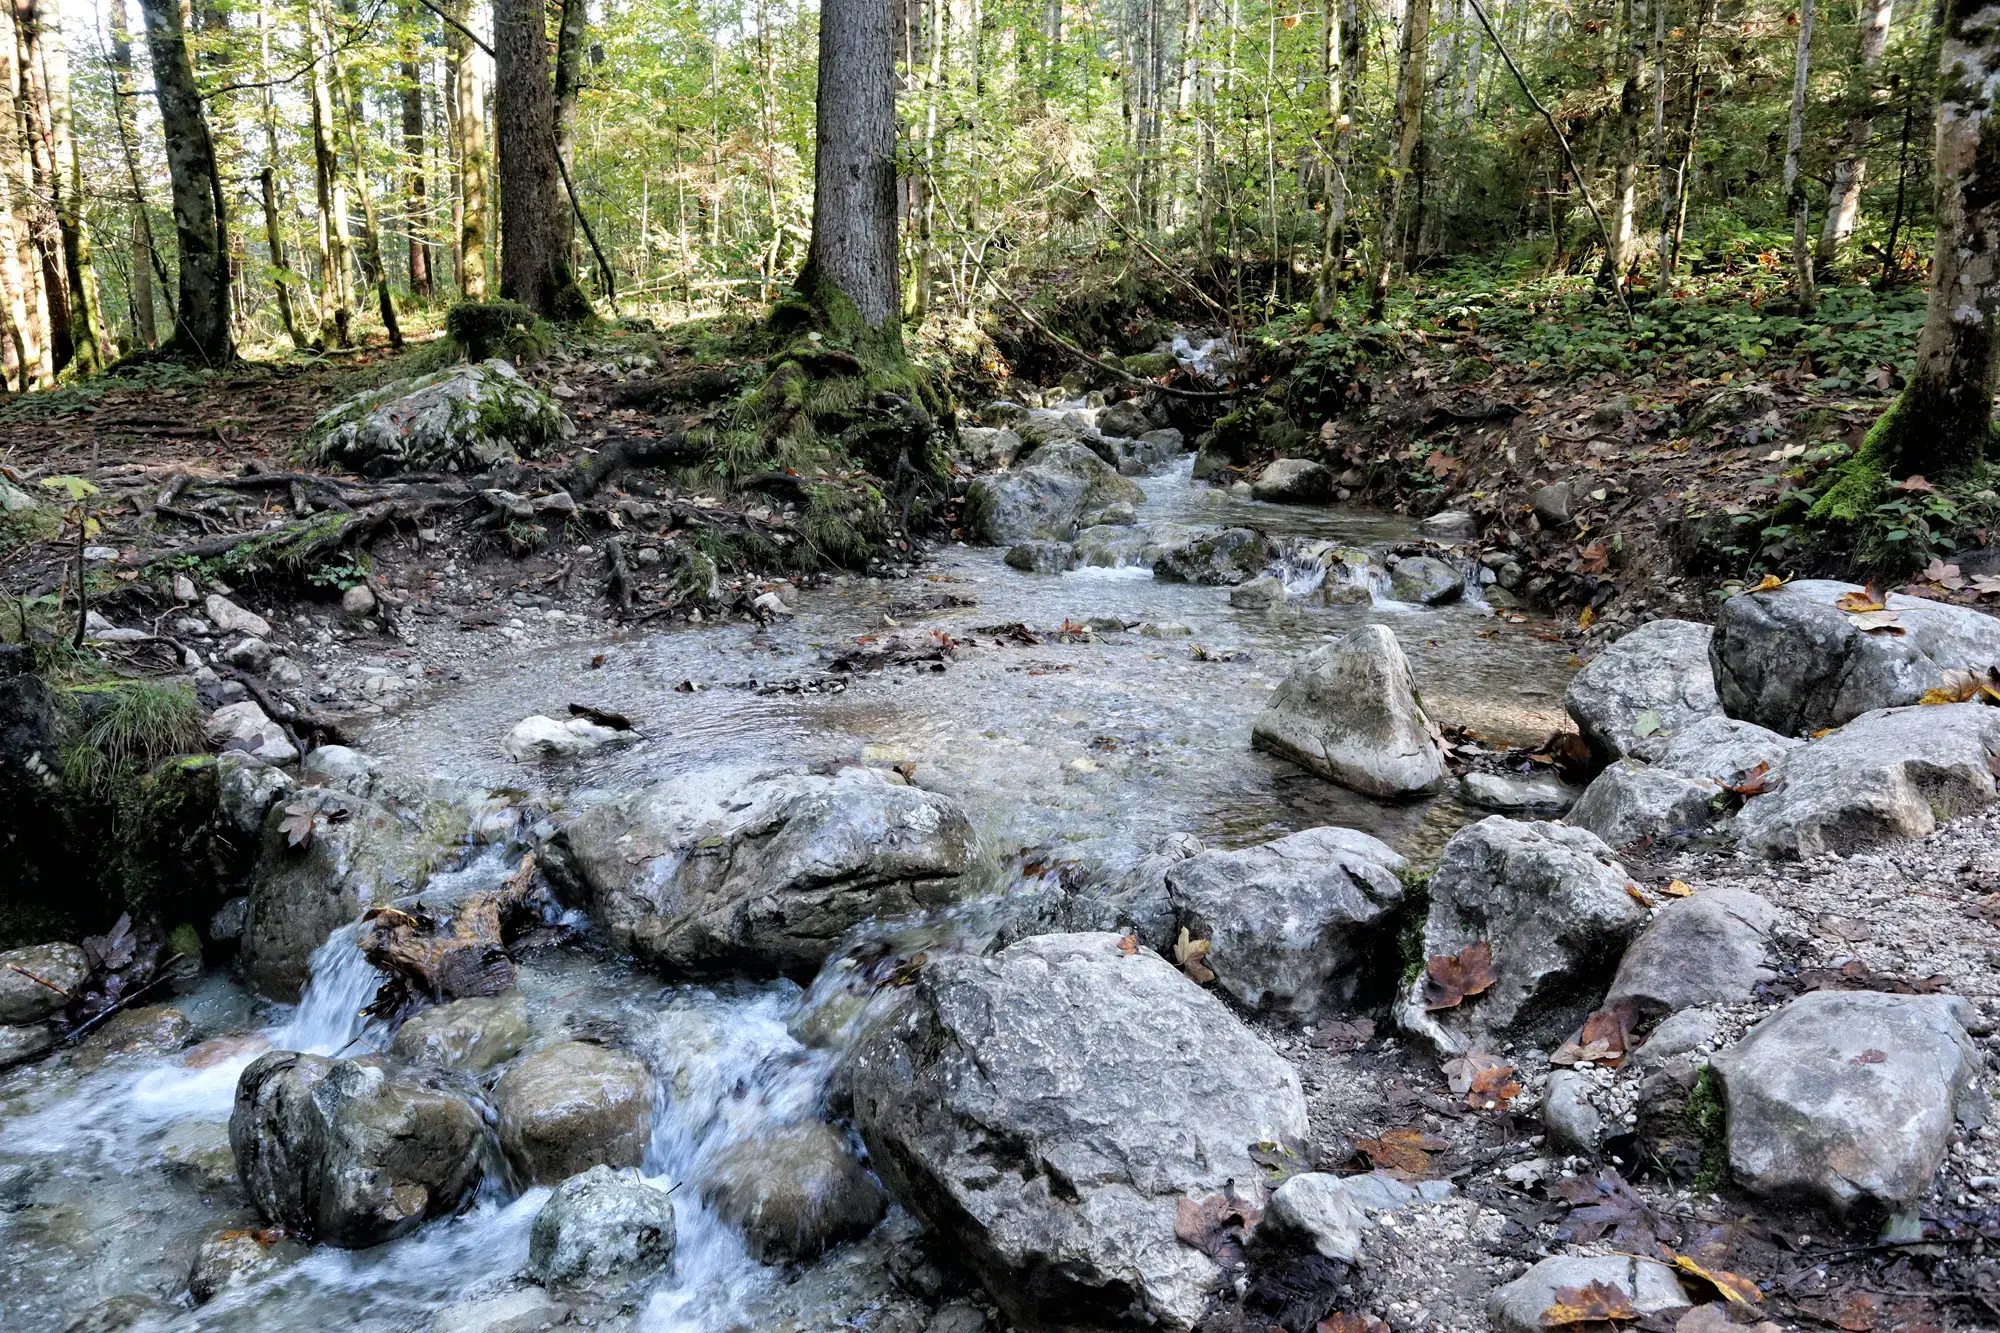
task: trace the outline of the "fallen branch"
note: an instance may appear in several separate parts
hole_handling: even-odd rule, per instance
[[[687,435],[678,431],[662,437],[654,438],[631,436],[615,442],[586,461],[580,460],[571,466],[563,478],[566,488],[578,499],[586,499],[593,495],[618,473],[628,468],[674,466],[703,461],[707,456],[705,451],[690,447]]]
[[[315,745],[327,744],[354,745],[357,739],[342,721],[312,709],[294,709],[279,701],[260,677],[234,666],[218,665],[218,674],[242,683],[270,719],[301,733],[313,736]]]

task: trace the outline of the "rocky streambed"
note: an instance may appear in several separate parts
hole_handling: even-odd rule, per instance
[[[1990,619],[1906,598],[1859,611],[1846,585],[1790,584],[1725,603],[1714,626],[1657,621],[1576,669],[1559,634],[1503,604],[1505,557],[1450,520],[1430,528],[1340,507],[1332,480],[1287,467],[1235,491],[1194,480],[1201,461],[1136,402],[988,410],[966,536],[907,577],[770,588],[750,618],[678,631],[500,648],[343,746],[298,754],[250,705],[219,721],[221,814],[261,847],[243,894],[205,927],[212,966],[49,1054],[64,997],[99,960],[64,941],[0,959],[0,1016],[16,1067],[0,1075],[0,1308],[10,1329],[868,1329],[960,1333],[1011,1327],[1534,1329],[1573,1305],[1626,1327],[1982,1327],[2000,1296],[2000,1156],[1984,1117],[1993,1022],[1994,766],[2000,723],[1973,674],[2000,659]],[[413,630],[420,659],[453,651]]]

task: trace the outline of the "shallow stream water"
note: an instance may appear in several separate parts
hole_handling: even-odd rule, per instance
[[[720,624],[522,653],[379,724],[365,746],[390,764],[559,808],[663,775],[721,762],[798,766],[853,762],[909,764],[917,782],[963,800],[999,873],[1046,850],[1191,832],[1211,845],[1243,845],[1323,823],[1358,826],[1421,858],[1472,815],[1451,797],[1393,806],[1354,796],[1248,747],[1249,722],[1297,656],[1363,622],[1385,622],[1399,634],[1433,715],[1508,742],[1537,742],[1558,725],[1568,651],[1535,623],[1509,623],[1476,600],[1432,610],[1375,597],[1356,605],[1300,599],[1274,611],[1231,608],[1227,589],[1159,582],[1142,566],[1034,576],[1006,567],[998,550],[950,546],[911,581],[850,580],[803,596],[798,615],[767,626]],[[0,1078],[0,1328],[56,1333],[104,1299],[139,1292],[161,1300],[167,1328],[216,1330],[423,1329],[436,1309],[507,1283],[526,1261],[528,1227],[547,1190],[506,1197],[491,1186],[465,1214],[368,1252],[322,1248],[289,1269],[189,1312],[180,1307],[195,1243],[209,1227],[259,1225],[227,1181],[226,1126],[238,1072],[263,1048],[352,1053],[387,1043],[355,1017],[378,983],[346,930],[320,950],[304,1002],[292,1011],[256,1000],[219,973],[177,1002],[203,1039],[238,1039],[195,1055],[92,1057],[76,1050]],[[666,1183],[699,1179],[706,1158],[779,1125],[817,1115],[832,1056],[794,1041],[786,1023],[816,998],[791,983],[675,987],[584,950],[545,950],[524,961],[520,977],[541,1037],[613,1029],[655,1069],[659,1109],[643,1172]],[[637,1318],[646,1333],[750,1328],[785,1275],[760,1266],[690,1188],[674,1194],[680,1224],[676,1268]],[[1254,526],[1276,538],[1381,545],[1413,536],[1406,520],[1348,509],[1275,506],[1230,498],[1191,479],[1188,457],[1139,482],[1148,493],[1139,521]],[[562,715],[572,701],[628,713],[645,739],[561,770],[508,764],[499,741],[527,713]],[[857,637],[933,630],[976,641],[943,670],[900,665],[858,676],[839,693],[792,688],[825,680],[824,651]],[[975,596],[978,604],[885,627],[892,602],[923,587]],[[1094,618],[1188,627],[1183,638],[1124,632],[1064,643],[1049,631]],[[490,854],[435,891],[483,888],[508,870]],[[1025,622],[1043,641],[998,645],[984,627]],[[1317,576],[1280,568],[1302,587]]]

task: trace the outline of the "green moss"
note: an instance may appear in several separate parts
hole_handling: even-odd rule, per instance
[[[167,939],[167,947],[170,953],[180,956],[190,957],[198,961],[202,958],[202,942],[199,930],[192,923],[183,923],[172,930]]]
[[[1401,963],[1400,984],[1406,988],[1414,983],[1423,973],[1427,963],[1424,941],[1424,932],[1430,906],[1430,882],[1435,872],[1433,868],[1422,869],[1408,867],[1398,874],[1404,888],[1397,933],[1397,940]]]
[[[481,361],[495,355],[508,335],[516,329],[527,330],[535,321],[534,312],[518,302],[500,301],[487,303],[464,302],[454,306],[447,312],[445,326],[449,337],[468,360]]]
[[[1695,1191],[1709,1193],[1717,1192],[1730,1178],[1727,1138],[1727,1110],[1720,1081],[1712,1067],[1705,1066],[1689,1094],[1684,1115],[1690,1130],[1700,1144],[1700,1165],[1693,1182]]]
[[[1834,482],[1808,512],[1808,520],[1819,523],[1855,524],[1871,515],[1888,488],[1889,478],[1885,463],[1885,441],[1895,429],[1894,423],[1902,406],[1900,397],[1870,429],[1857,453],[1837,469]]]

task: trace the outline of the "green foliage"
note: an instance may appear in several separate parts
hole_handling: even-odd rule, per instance
[[[199,743],[202,711],[191,686],[182,680],[104,680],[73,685],[60,693],[70,711],[74,738],[64,751],[64,779],[82,791],[105,787],[122,770],[147,767]]]
[[[1430,906],[1430,882],[1435,872],[1435,867],[1420,869],[1411,866],[1399,874],[1404,890],[1398,919],[1397,942],[1401,966],[1399,983],[1406,988],[1422,975],[1427,964],[1424,942],[1424,932]]]
[[[341,593],[365,582],[372,568],[372,560],[365,552],[352,551],[324,561],[306,573],[304,581],[311,586]]]
[[[1684,1113],[1687,1125],[1701,1145],[1699,1169],[1692,1183],[1693,1189],[1700,1194],[1718,1192],[1730,1179],[1727,1133],[1727,1109],[1720,1081],[1712,1067],[1704,1066],[1695,1085],[1689,1094]]]

